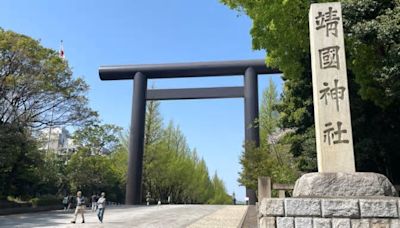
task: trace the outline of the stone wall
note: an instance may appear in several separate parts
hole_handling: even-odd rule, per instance
[[[259,219],[259,227],[264,228],[370,228],[400,228],[400,198],[394,197],[377,197],[373,198],[284,198],[264,198],[259,205],[258,217]]]

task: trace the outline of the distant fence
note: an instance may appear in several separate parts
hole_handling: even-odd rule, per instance
[[[285,198],[286,194],[286,192],[290,195],[291,195],[294,188],[294,185],[292,184],[283,184],[275,183],[272,185],[272,189],[274,190],[278,190],[278,197],[281,198]]]
[[[278,192],[278,197],[280,198],[284,198],[286,197],[286,193],[288,193],[288,195],[291,195],[294,188],[294,184],[289,184],[271,183],[271,178],[269,177],[259,177],[258,180],[258,198],[260,202],[263,198],[271,198],[272,196],[272,190],[277,190]]]

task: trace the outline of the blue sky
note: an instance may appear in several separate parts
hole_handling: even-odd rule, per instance
[[[105,1],[85,0],[64,0],[60,1],[44,0],[3,0],[0,9],[0,27],[40,39],[43,46],[59,50],[60,40],[64,41],[65,55],[76,76],[82,76],[90,86],[89,97],[91,107],[99,112],[102,120],[106,123],[112,123],[128,129],[130,122],[132,87],[133,81],[99,81],[98,70],[99,65],[182,62],[251,59],[265,58],[265,51],[252,51],[250,34],[251,20],[245,15],[240,15],[215,0],[125,0]],[[241,153],[244,136],[243,99],[204,100],[165,101],[161,102],[161,112],[166,125],[170,119],[177,123],[186,136],[190,146],[197,149],[198,153],[205,159],[211,175],[216,171],[224,181],[229,193],[235,192],[239,201],[245,198],[244,188],[237,183],[238,174],[240,170],[239,157]],[[149,86],[153,84],[158,88],[181,88],[243,85],[243,77],[219,77],[217,78],[175,79],[151,80]],[[270,76],[259,76],[259,96],[267,85]],[[273,79],[281,92],[282,82],[278,74]]]

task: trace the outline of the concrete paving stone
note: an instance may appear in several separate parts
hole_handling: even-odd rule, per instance
[[[233,206],[226,206],[211,214],[206,216],[195,222],[189,225],[188,228],[197,228],[216,227],[237,228],[240,224],[246,213],[247,206],[235,206],[231,205]]]
[[[194,223],[200,221],[208,216],[218,225],[213,227],[236,227],[234,224],[241,222],[241,214],[246,211],[247,206],[239,205],[235,206],[219,205],[163,205],[159,206],[123,206],[107,207],[104,216],[104,223],[100,223],[97,218],[96,213],[86,209],[85,216],[85,224],[81,224],[79,216],[76,224],[69,223],[73,217],[73,211],[65,212],[61,210],[23,214],[0,216],[0,227],[8,228],[12,227],[25,228],[30,228],[34,227],[47,228],[59,227],[68,228],[98,228],[123,228],[127,227],[144,228],[179,228],[187,227]],[[233,209],[229,207],[238,207]]]

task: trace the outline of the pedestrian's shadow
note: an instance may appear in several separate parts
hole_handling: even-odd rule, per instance
[[[0,227],[46,227],[59,225],[68,223],[72,220],[74,211],[64,212],[66,211],[56,210],[58,211],[39,212],[35,213],[21,214],[10,215],[4,216],[0,216]]]

